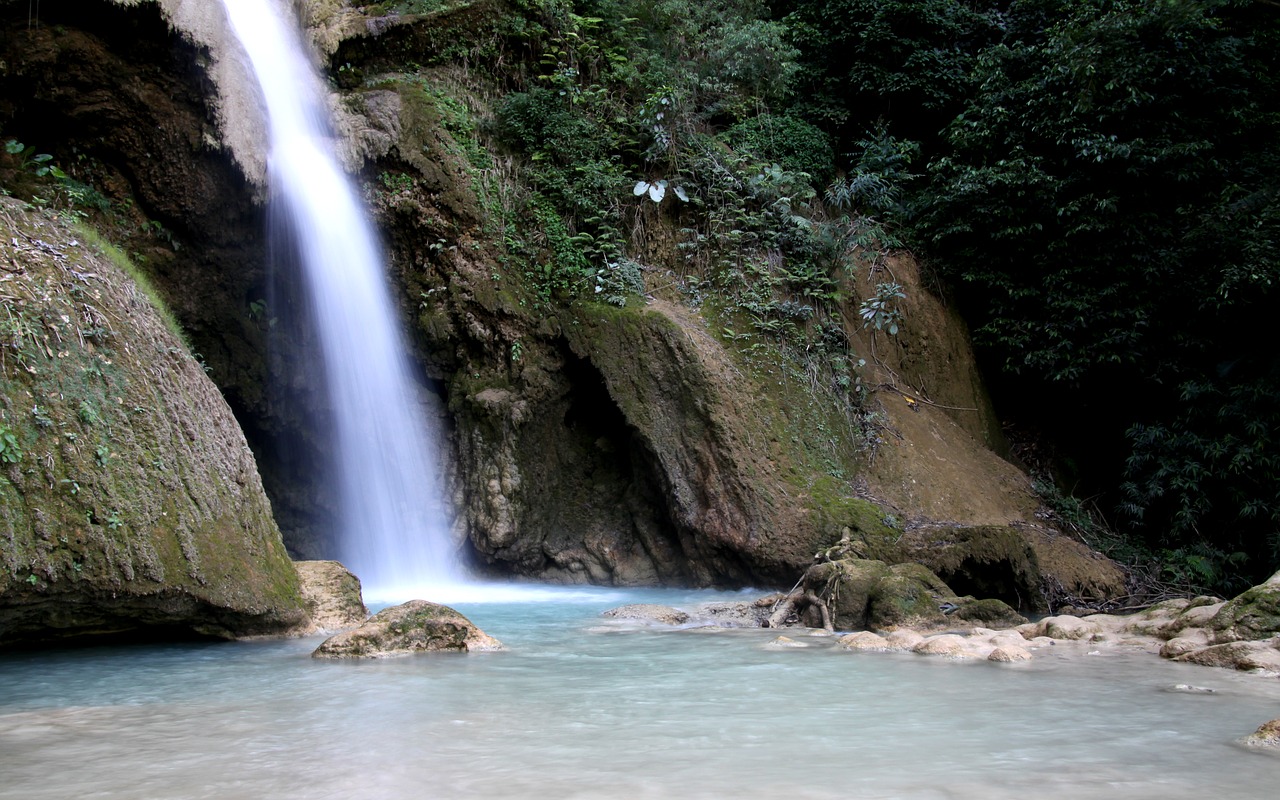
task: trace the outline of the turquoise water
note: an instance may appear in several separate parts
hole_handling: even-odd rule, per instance
[[[1280,713],[1280,681],[1106,652],[1067,659],[1043,650],[1030,665],[958,664],[905,654],[850,653],[830,648],[832,639],[788,634],[812,647],[780,650],[767,646],[777,632],[637,629],[602,620],[599,612],[626,602],[688,603],[712,598],[706,594],[584,590],[545,594],[536,602],[456,603],[457,607],[511,649],[502,653],[420,656],[359,663],[317,662],[308,656],[319,640],[120,647],[0,655],[0,798],[795,798],[1271,798],[1280,779],[1280,759],[1243,748],[1235,741]],[[1183,682],[1217,689],[1211,696],[1168,691]]]

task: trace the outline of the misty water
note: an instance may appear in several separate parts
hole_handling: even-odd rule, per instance
[[[960,663],[907,654],[850,653],[831,647],[833,639],[787,632],[811,648],[770,649],[777,632],[656,629],[617,625],[598,614],[624,602],[686,603],[713,598],[705,594],[667,591],[549,590],[531,601],[457,604],[474,622],[509,645],[505,653],[424,655],[362,662],[320,662],[309,657],[320,639],[118,647],[0,655],[0,798],[817,798],[1269,798],[1280,780],[1280,758],[1239,746],[1238,739],[1280,713],[1280,681],[1111,651],[1066,658],[1048,647],[1027,665]],[[1170,691],[1180,683],[1217,689],[1210,695]]]

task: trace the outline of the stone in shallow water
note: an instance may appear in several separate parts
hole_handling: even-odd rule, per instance
[[[1023,647],[1015,645],[1004,645],[998,646],[986,657],[989,661],[1001,663],[1011,663],[1032,660],[1032,654]]]
[[[887,651],[892,649],[887,640],[878,634],[868,631],[861,631],[841,636],[837,641],[840,646],[850,650],[879,651]]]
[[[601,616],[619,619],[659,623],[669,625],[682,625],[688,622],[690,618],[688,614],[673,607],[654,604],[630,604],[602,612]]]
[[[338,634],[326,640],[313,653],[314,658],[375,658],[415,653],[448,651],[465,652],[501,650],[503,645],[474,626],[466,617],[449,607],[420,600],[415,600],[382,610],[357,629]]]
[[[953,658],[973,658],[977,655],[971,650],[963,637],[953,634],[943,634],[924,639],[913,648],[913,652],[926,655],[938,655]]]
[[[1245,744],[1254,747],[1262,747],[1280,751],[1280,719],[1275,719],[1263,724],[1252,734],[1245,739]]]

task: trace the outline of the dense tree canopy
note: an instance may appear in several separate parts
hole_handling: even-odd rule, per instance
[[[876,122],[922,143],[926,154],[900,220],[911,230],[910,240],[953,285],[976,331],[1006,413],[1049,432],[1078,469],[1078,484],[1103,494],[1116,522],[1195,564],[1201,580],[1220,580],[1247,558],[1256,574],[1266,574],[1280,558],[1280,463],[1274,450],[1280,419],[1280,364],[1269,323],[1280,282],[1280,105],[1275,78],[1280,6],[1254,0],[1037,0],[991,3],[850,1],[839,3],[778,3],[776,9],[796,25],[826,108],[841,108],[847,130]],[[932,127],[939,109],[948,119],[939,131]]]

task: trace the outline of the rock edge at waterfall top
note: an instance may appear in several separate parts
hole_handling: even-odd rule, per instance
[[[312,654],[314,658],[336,659],[379,658],[427,652],[479,652],[505,650],[504,645],[478,628],[464,616],[452,608],[422,600],[412,601],[380,611],[358,628],[335,635],[324,641]]]

